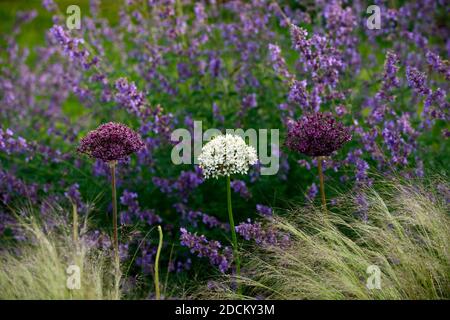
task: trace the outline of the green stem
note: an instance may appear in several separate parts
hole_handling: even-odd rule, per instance
[[[324,177],[322,167],[323,156],[319,156],[317,159],[318,164],[318,168],[320,184],[321,200],[323,209],[325,210],[327,209],[326,202],[325,192],[324,183]]]
[[[154,269],[155,275],[154,283],[155,285],[155,290],[156,300],[160,300],[160,295],[159,276],[159,262],[163,241],[163,235],[161,226],[158,226],[159,238],[159,242],[155,260],[155,271]]]
[[[113,220],[113,246],[114,250],[115,272],[115,283],[116,295],[118,299],[119,293],[120,264],[119,255],[118,232],[117,219],[118,221],[117,212],[117,207],[116,184],[116,180],[115,173],[116,161],[112,161],[109,163],[111,172],[112,194]]]
[[[227,198],[228,210],[230,226],[232,238],[233,251],[235,263],[236,265],[236,276],[239,277],[240,275],[240,261],[238,251],[237,237],[236,234],[234,220],[232,211],[231,194],[230,180],[230,176],[227,176]]]
[[[172,259],[173,252],[175,243],[172,243],[171,250],[169,256],[169,260],[167,268],[167,271],[165,279],[164,288],[164,296],[166,296],[167,289],[168,283],[169,274],[170,266]]]
[[[78,220],[77,205],[74,203],[72,203],[73,222],[73,241],[75,245],[77,244],[78,240]]]

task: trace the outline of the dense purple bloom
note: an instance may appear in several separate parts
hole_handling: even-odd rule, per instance
[[[331,114],[323,113],[315,113],[315,114],[304,116],[292,125],[289,129],[286,144],[289,149],[311,156],[329,156],[335,151],[342,147],[343,144],[351,140],[350,130],[335,120]]]
[[[125,158],[133,153],[138,151],[144,147],[144,143],[136,132],[122,124],[110,122],[100,126],[95,130],[91,131],[82,139],[78,148],[78,152],[86,154],[93,158],[100,159],[106,162],[111,161],[124,159]]]

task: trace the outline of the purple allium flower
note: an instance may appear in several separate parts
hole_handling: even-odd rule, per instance
[[[293,123],[288,132],[288,135],[285,144],[289,149],[311,156],[329,156],[333,152],[341,148],[343,144],[351,140],[350,130],[335,120],[331,114],[321,113],[316,113],[314,114],[305,116]]]
[[[106,162],[123,159],[135,152],[136,152],[143,148],[144,144],[139,135],[127,126],[119,123],[110,122],[100,126],[95,130],[91,131],[82,139],[78,148],[78,152],[86,154],[93,158],[100,159]]]

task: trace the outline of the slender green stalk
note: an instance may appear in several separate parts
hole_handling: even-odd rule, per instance
[[[112,161],[109,163],[111,172],[112,194],[113,220],[113,243],[114,251],[115,273],[115,287],[118,299],[119,286],[120,276],[120,271],[119,248],[118,241],[117,210],[117,206],[116,183],[116,179],[115,175],[116,161]]]
[[[319,156],[317,159],[318,163],[318,168],[320,184],[321,200],[323,209],[325,210],[327,209],[326,202],[325,192],[324,183],[324,177],[322,167],[323,156]]]
[[[73,240],[74,244],[77,244],[78,240],[78,220],[77,205],[74,203],[72,203],[72,207],[73,223]]]
[[[172,243],[171,250],[169,256],[169,260],[167,268],[167,271],[165,279],[164,288],[164,296],[167,296],[168,279],[169,277],[170,269],[170,265],[172,261],[172,257],[175,243]]]
[[[156,300],[160,300],[160,294],[159,275],[159,262],[163,241],[163,235],[161,226],[158,226],[159,238],[159,242],[156,255],[155,262],[154,272],[155,280],[154,278],[155,290]]]
[[[238,249],[237,238],[235,228],[234,220],[232,211],[231,194],[230,180],[230,176],[227,176],[227,198],[228,210],[230,226],[232,238],[233,251],[236,267],[236,276],[240,276],[240,261],[238,253]]]

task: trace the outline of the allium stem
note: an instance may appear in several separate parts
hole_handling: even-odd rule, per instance
[[[238,253],[238,248],[237,239],[234,221],[232,210],[231,196],[230,177],[228,174],[227,179],[227,198],[228,210],[230,226],[232,238],[233,251],[235,263],[236,265],[236,276],[240,277],[240,261]]]
[[[317,159],[318,164],[318,168],[320,184],[321,200],[323,209],[326,210],[327,208],[326,204],[326,200],[324,184],[324,178],[323,174],[322,165],[323,157],[321,156],[320,155]]]
[[[154,282],[155,286],[155,290],[156,300],[160,300],[160,294],[159,275],[159,262],[163,241],[163,235],[161,225],[157,227],[159,234],[159,242],[156,255],[155,262],[155,268],[154,266],[155,275]]]
[[[115,171],[117,161],[110,161],[109,164],[111,173],[112,193],[113,220],[113,244],[114,250],[115,272],[115,286],[117,295],[118,295],[119,283],[120,271],[119,248],[118,241],[117,210],[116,182]]]

